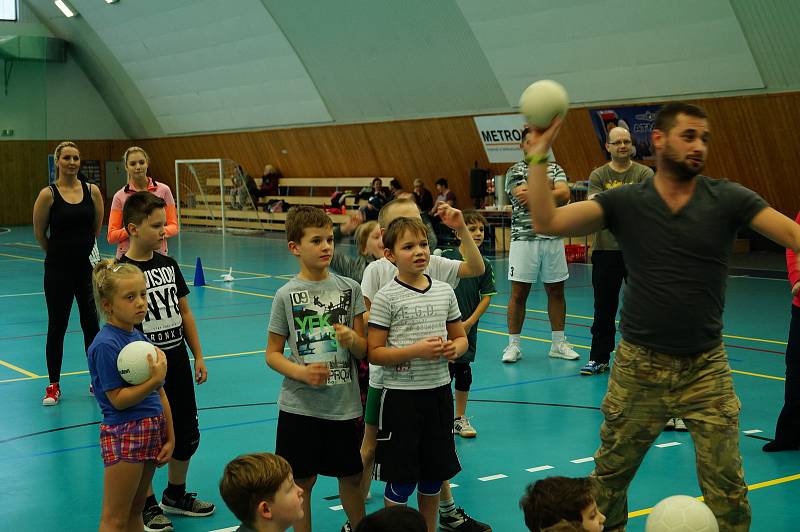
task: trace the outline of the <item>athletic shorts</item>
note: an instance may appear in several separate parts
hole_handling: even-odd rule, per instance
[[[151,461],[156,459],[167,437],[166,419],[163,413],[158,416],[139,419],[112,425],[100,424],[100,445],[104,466],[111,466],[121,461],[136,463]]]
[[[373,473],[375,479],[388,482],[417,482],[421,480],[449,480],[462,470],[456,452],[452,428],[454,416],[453,397],[450,384],[435,388],[419,390],[383,389],[381,395],[375,462]]]
[[[378,422],[380,403],[380,399],[382,388],[376,388],[372,386],[369,386],[365,408],[364,421],[366,425],[377,426]]]
[[[562,239],[539,239],[530,241],[512,241],[510,246],[508,280],[530,284],[534,284],[539,277],[543,283],[551,284],[565,281],[569,276],[566,259],[564,244]]]
[[[360,453],[361,435],[358,425],[358,418],[347,420],[329,420],[279,411],[275,454],[279,455],[286,459],[292,467],[294,479],[306,479],[318,475],[342,478],[360,474],[363,469]]]

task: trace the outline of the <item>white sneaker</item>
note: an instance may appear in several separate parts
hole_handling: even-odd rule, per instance
[[[576,360],[580,359],[580,355],[572,349],[571,345],[565,340],[557,342],[553,342],[549,353],[549,357],[554,358],[559,358],[569,360]]]
[[[464,438],[473,438],[477,436],[477,432],[471,424],[469,420],[466,416],[454,418],[453,433],[459,435]]]
[[[522,358],[522,354],[518,343],[510,343],[504,350],[502,356],[502,362],[507,363],[514,363]]]

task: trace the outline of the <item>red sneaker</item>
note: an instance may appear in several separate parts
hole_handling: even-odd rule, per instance
[[[46,389],[46,393],[42,403],[45,406],[51,406],[56,405],[59,401],[61,396],[60,387],[58,383],[50,384]]]

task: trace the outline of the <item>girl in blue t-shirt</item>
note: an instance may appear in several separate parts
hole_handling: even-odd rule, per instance
[[[144,526],[142,516],[147,490],[155,470],[169,461],[175,441],[169,404],[162,387],[167,371],[166,355],[157,347],[148,358],[150,378],[140,385],[130,385],[118,374],[117,358],[124,346],[132,342],[147,339],[134,326],[142,322],[147,312],[146,286],[144,276],[136,266],[103,259],[94,267],[92,280],[96,305],[107,321],[88,349],[88,364],[95,396],[103,415],[100,431],[101,451],[105,468],[103,506],[99,530],[142,530]]]

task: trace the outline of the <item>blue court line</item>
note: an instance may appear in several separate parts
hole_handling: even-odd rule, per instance
[[[100,447],[99,443],[85,445],[65,448],[39,452],[26,455],[18,456],[4,457],[0,458],[0,462],[32,458],[65,453],[80,450],[96,448]],[[241,426],[271,422],[277,420],[277,417],[263,419],[236,423],[210,426],[200,429],[200,432],[223,429]]]
[[[552,381],[580,377],[580,374],[574,372],[574,374],[552,377],[522,381],[499,385],[483,387],[475,387],[471,388],[471,392],[483,391],[506,388],[511,387],[528,384],[535,383]]]

